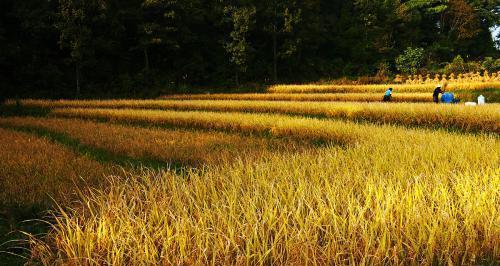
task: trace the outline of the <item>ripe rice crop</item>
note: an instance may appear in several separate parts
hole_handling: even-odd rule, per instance
[[[52,231],[44,241],[33,239],[33,260],[47,264],[57,261],[62,264],[112,265],[163,264],[211,265],[232,264],[300,265],[417,264],[421,265],[444,264],[492,264],[500,255],[500,197],[499,140],[492,136],[465,136],[438,131],[404,130],[388,127],[379,127],[380,134],[371,141],[347,149],[331,147],[294,155],[272,155],[252,164],[244,162],[207,169],[181,177],[169,172],[158,174],[152,172],[126,178],[110,178],[110,183],[105,190],[92,190],[81,197],[81,209],[61,210]]]
[[[250,157],[262,156],[265,152],[291,150],[297,150],[299,143],[288,141],[237,135],[218,132],[207,132],[180,130],[154,129],[141,128],[69,119],[18,117],[10,117],[8,118],[0,118],[0,126],[42,129],[67,135],[85,145],[105,150],[117,155],[124,155],[135,158],[144,159],[151,159],[166,162],[173,162],[194,166],[205,163],[226,163],[243,154]],[[299,145],[304,147],[305,143]]]
[[[279,85],[271,86],[268,90],[268,92],[275,93],[376,93],[374,92],[382,93],[390,87],[392,87],[396,93],[427,92],[432,93],[434,89],[439,83],[434,84],[386,84],[364,85],[335,85],[315,84],[293,85]],[[483,82],[461,83],[451,83],[447,84],[447,90],[452,91],[470,91],[488,89],[500,89],[500,82],[496,81],[494,82]]]
[[[297,93],[250,93],[248,94],[200,94],[178,95],[173,95],[163,96],[162,99],[177,100],[254,100],[263,101],[261,100],[270,101],[342,101],[365,102],[382,102],[382,97],[380,93],[317,93],[313,94]],[[429,93],[394,93],[392,97],[392,101],[397,102],[432,102],[432,95]]]
[[[405,125],[456,128],[466,131],[498,132],[499,114],[497,104],[467,108],[461,105],[254,101],[153,100],[143,101],[25,101],[35,107],[52,109],[48,118],[0,118],[0,127],[33,127],[65,134],[87,145],[134,157],[187,160],[208,158],[209,165],[184,172],[144,170],[141,174],[131,173],[127,176],[109,176],[101,187],[84,189],[79,194],[80,200],[58,210],[48,236],[31,238],[33,264],[80,264],[91,265],[184,264],[188,265],[261,264],[323,265],[328,264],[493,264],[500,256],[500,197],[499,140],[496,134],[463,134],[441,130],[420,129],[313,118],[308,116]],[[328,145],[292,152],[266,152],[281,147],[278,141],[287,146],[296,140],[333,142],[342,146]],[[78,118],[127,124],[123,125],[66,118]],[[250,135],[254,134],[281,137],[268,139]],[[223,145],[211,154],[210,145]],[[216,131],[225,131],[243,134],[233,135]],[[236,157],[219,161],[217,157]],[[190,130],[169,129],[169,127],[185,128]],[[225,154],[227,148],[235,151]],[[130,126],[143,125],[149,128]]]
[[[338,118],[357,121],[368,121],[378,123],[393,123],[410,126],[441,127],[459,129],[465,131],[478,131],[499,133],[500,115],[498,104],[489,104],[485,106],[472,107],[461,105],[411,104],[404,103],[398,104],[368,103],[337,103],[315,102],[303,102],[299,103],[289,102],[254,101],[133,101],[129,102],[119,101],[75,101],[61,102],[51,106],[74,106],[89,107],[94,106],[120,108],[126,107],[131,108],[156,108],[178,110],[205,110],[209,111],[274,113],[324,117],[329,118]],[[63,110],[59,109],[53,113],[60,115],[75,112],[75,110]],[[238,118],[239,114],[234,114],[232,119],[253,123],[242,118]],[[194,118],[190,120],[186,119],[188,124],[203,118]],[[84,114],[85,110],[78,110],[79,114]],[[107,112],[101,108],[100,113]],[[126,112],[130,114],[134,111],[128,110]],[[211,118],[217,114],[210,114]],[[229,114],[224,114],[220,116],[229,116]],[[211,120],[216,123],[217,118]],[[166,116],[175,114],[170,113]]]
[[[75,108],[62,108],[60,109],[54,109],[51,113],[52,116],[61,117],[95,119],[105,121],[138,124],[145,124],[155,126],[165,126],[214,130],[221,130],[233,132],[240,132],[250,134],[254,133],[268,135],[276,137],[292,137],[296,139],[320,141],[328,141],[346,144],[356,142],[360,134],[364,130],[375,129],[375,126],[361,126],[354,123],[338,121],[329,121],[310,118],[298,118],[281,115],[234,113],[225,113],[190,111],[183,112],[175,111],[168,111],[133,109],[105,109]]]
[[[86,185],[95,184],[107,174],[113,173],[110,167],[91,160],[86,157],[78,155],[61,145],[53,143],[44,138],[39,138],[28,134],[11,131],[0,128],[0,205],[50,205],[54,200],[60,200],[72,192],[75,184],[82,184],[84,177]]]

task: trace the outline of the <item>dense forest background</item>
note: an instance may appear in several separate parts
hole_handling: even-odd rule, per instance
[[[1,0],[0,5],[0,86],[2,97],[152,97],[161,93],[187,92],[196,88],[256,87],[267,84],[305,82],[343,77],[372,76],[382,72],[398,73],[394,60],[409,47],[422,48],[425,60],[421,68],[427,71],[437,71],[460,54],[465,61],[482,60],[487,57],[499,58],[499,51],[489,29],[499,25],[500,16],[498,0],[431,0],[427,1],[363,0],[161,0]]]

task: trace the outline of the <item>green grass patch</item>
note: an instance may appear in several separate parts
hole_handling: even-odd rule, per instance
[[[459,94],[462,103],[465,102],[469,101],[473,102],[477,102],[477,97],[481,95],[485,96],[486,102],[487,103],[500,103],[500,91],[499,89],[495,89],[491,88],[493,89],[488,89],[473,91],[456,91],[457,94]]]

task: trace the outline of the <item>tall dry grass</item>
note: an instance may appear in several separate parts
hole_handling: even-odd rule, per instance
[[[448,133],[380,127],[378,131],[364,133],[372,139],[348,149],[334,147],[293,155],[277,155],[264,158],[259,162],[250,164],[243,162],[208,169],[181,177],[169,172],[159,174],[150,172],[124,179],[112,177],[106,191],[94,190],[83,194],[80,208],[60,212],[52,231],[44,241],[33,239],[33,261],[48,265],[54,263],[96,265],[151,265],[290,264],[295,265],[356,264],[415,264],[422,265],[445,264],[494,264],[500,256],[500,180],[499,157],[500,143],[497,138],[485,136],[462,136]]]
[[[363,85],[330,85],[324,84],[284,85],[286,84],[271,86],[268,90],[268,92],[275,93],[376,93],[374,92],[382,93],[390,87],[392,87],[395,92],[407,93],[422,92],[432,93],[434,89],[441,81],[431,84],[385,84]],[[492,82],[479,82],[457,83],[447,83],[447,90],[452,91],[470,91],[488,89],[500,89],[500,82],[496,81]]]
[[[51,116],[71,118],[92,119],[103,121],[124,123],[131,124],[143,124],[151,126],[159,126],[202,129],[209,130],[217,130],[250,134],[258,134],[267,135],[275,137],[289,137],[300,140],[329,141],[343,144],[347,144],[356,142],[360,136],[360,133],[366,130],[374,129],[377,127],[368,125],[362,126],[350,122],[336,121],[331,121],[309,118],[299,118],[282,115],[237,113],[221,113],[211,112],[189,111],[182,112],[176,111],[168,111],[133,109],[101,109],[79,108],[65,108],[61,109],[56,109],[51,112]]]
[[[255,101],[161,101],[150,104],[146,102],[137,101],[127,105],[122,102],[105,101],[102,106],[113,107],[159,108],[163,109],[178,110],[216,111],[229,112],[251,112],[285,114],[290,115],[313,116],[379,123],[391,123],[412,126],[416,126],[452,128],[467,131],[494,132],[499,133],[500,117],[500,109],[498,104],[491,104],[484,106],[472,107],[461,105],[416,104],[348,103],[302,102],[303,103],[285,102]],[[255,114],[256,122],[250,117],[254,114],[236,114],[192,113],[192,119],[188,113],[175,113],[171,111],[163,113],[159,111],[124,110],[88,109],[58,109],[51,112],[55,115],[73,116],[77,117],[94,116],[106,119],[105,112],[126,119],[127,116],[133,116],[137,119],[148,120],[146,116],[153,115],[158,120],[161,116],[164,121],[170,117],[187,117],[176,122],[173,118],[168,124],[179,125],[185,122],[191,124],[202,121],[203,127],[219,127],[218,122],[227,118],[247,124],[261,123],[265,116]],[[89,107],[100,102],[91,103],[83,102],[79,105]],[[285,116],[279,117],[275,116],[269,119],[292,119]],[[70,105],[75,107],[77,102]],[[202,126],[199,122],[196,126]]]
[[[361,102],[382,102],[382,94],[378,93],[317,93],[313,94],[285,93],[249,93],[247,94],[196,94],[174,95],[168,95],[161,97],[162,99],[173,100],[235,100],[278,101],[338,101]],[[394,93],[391,100],[394,102],[431,102],[433,101],[431,93]]]
[[[76,140],[85,145],[95,148],[102,149],[116,155],[125,155],[133,158],[159,161],[192,166],[200,166],[204,164],[227,163],[234,160],[244,154],[249,159],[260,156],[268,152],[296,151],[308,147],[309,143],[299,143],[295,141],[281,140],[258,137],[236,135],[219,132],[204,132],[188,130],[177,130],[142,128],[70,119],[21,117],[11,117],[7,118],[0,118],[0,126],[41,129],[66,135],[71,138]]]
[[[74,191],[76,185],[85,185],[98,184],[105,176],[114,172],[111,166],[102,164],[75,153],[62,145],[53,143],[46,139],[37,137],[24,133],[0,129],[0,205],[18,205],[22,206],[37,205],[51,205],[54,200],[61,201]]]

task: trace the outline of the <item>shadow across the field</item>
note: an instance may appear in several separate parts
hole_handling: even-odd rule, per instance
[[[153,125],[149,123],[137,122],[109,121],[109,119],[89,118],[83,118],[81,117],[77,119],[100,122],[101,123],[111,123],[129,126],[136,126],[144,128],[160,128],[172,130],[178,129],[189,130],[194,130],[202,132],[209,132],[214,131],[239,135],[249,137],[261,137],[292,141],[300,146],[317,148],[331,145],[342,146],[348,146],[348,144],[337,140],[317,138],[312,139],[289,136],[275,136],[270,131],[258,132],[237,132],[231,130],[216,128],[209,128],[163,124],[157,124]],[[21,117],[49,117],[53,109],[49,108],[27,106],[20,103],[16,105],[12,104],[8,104],[0,105],[0,117],[12,117],[16,116]],[[66,135],[34,127],[21,128],[16,126],[9,126],[5,128],[32,133],[41,136],[46,136],[54,140],[63,144],[67,142],[72,145],[67,146],[75,146],[76,142],[81,146],[78,141]],[[154,166],[159,165],[162,169],[165,164],[153,159],[139,159],[135,158],[130,160],[125,159],[128,157],[109,153],[109,152],[95,148],[90,148],[98,153],[109,154],[104,158],[116,158],[118,162],[122,161],[135,161],[135,165],[140,165],[142,161],[147,163],[142,166],[147,166],[151,164]],[[197,167],[201,164],[199,162],[169,161],[169,165],[171,169]],[[316,115],[302,115],[291,113],[285,113],[286,115],[298,117],[304,117],[320,119],[326,119],[327,117]],[[161,110],[190,111],[188,110],[164,109],[150,108],[137,108],[148,110]],[[212,112],[223,112],[225,111],[209,110]],[[240,111],[243,113],[253,113],[250,111]],[[276,112],[262,112],[271,114]],[[95,159],[100,160],[98,155]],[[123,156],[125,160],[119,158]],[[103,161],[113,161],[113,159]],[[55,140],[51,137],[56,136]],[[6,127],[1,125],[0,127]]]
[[[49,108],[33,107],[23,105],[20,103],[11,105],[5,104],[0,104],[0,117],[5,116],[3,117],[14,116],[28,116],[41,117],[46,116],[52,111]]]
[[[23,265],[27,262],[29,255],[29,241],[26,233],[33,235],[42,235],[47,233],[51,226],[46,222],[48,206],[38,205],[8,205],[0,204],[0,265]]]
[[[48,217],[48,213],[52,208],[47,205],[7,205],[0,202],[0,265],[24,265],[29,259],[29,245],[26,233],[33,235],[42,235],[47,233],[50,229],[50,225],[47,221]],[[22,127],[10,125],[0,125],[0,128],[27,133],[31,134],[35,136],[44,137],[55,143],[58,143],[67,147],[79,154],[90,158],[96,161],[114,166],[118,166],[131,172],[145,168],[152,169],[169,169],[175,172],[180,176],[184,176],[187,171],[195,166],[179,162],[165,162],[147,158],[135,158],[111,153],[105,150],[85,145],[74,139],[64,134],[54,132],[44,129],[33,127]]]
[[[183,164],[180,162],[165,162],[149,158],[136,158],[112,153],[106,150],[82,144],[79,140],[72,138],[65,134],[59,133],[44,129],[35,127],[24,127],[5,125],[0,125],[1,128],[3,128],[32,134],[41,137],[45,137],[53,142],[61,144],[69,148],[78,154],[86,156],[96,161],[103,163],[111,163],[126,168],[132,168],[134,169],[144,167],[155,169],[165,169],[163,168],[176,169],[189,167],[192,165]]]

